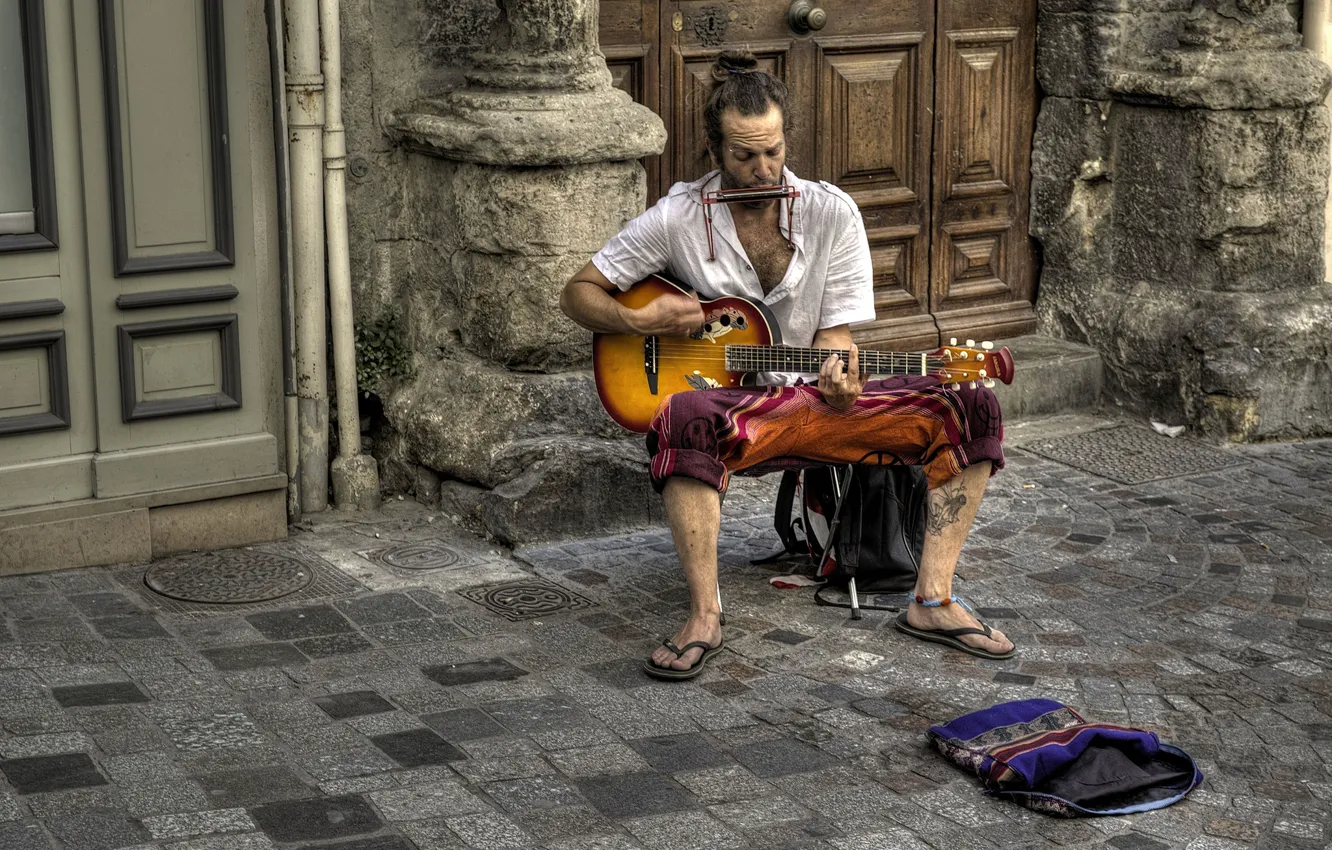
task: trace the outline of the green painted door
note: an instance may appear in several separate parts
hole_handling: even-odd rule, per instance
[[[279,353],[260,323],[275,328],[276,285],[266,233],[255,234],[256,213],[272,206],[267,197],[255,197],[255,164],[272,151],[254,150],[253,128],[268,120],[264,99],[254,97],[255,28],[247,18],[257,4],[205,0],[0,0],[0,92],[17,82],[22,98],[0,98],[0,176],[27,177],[32,191],[1,195],[0,224],[0,510],[85,499],[107,500],[147,493],[178,493],[184,502],[193,488],[270,480],[279,472],[272,362]]]

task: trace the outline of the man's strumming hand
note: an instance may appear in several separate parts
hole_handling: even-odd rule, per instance
[[[821,366],[818,387],[826,403],[837,410],[844,411],[850,408],[862,391],[867,377],[860,372],[857,346],[851,342],[849,350],[849,361],[844,372],[842,359],[835,354],[828,357]]]
[[[686,295],[663,294],[632,313],[631,322],[635,333],[646,336],[687,336],[703,326],[705,318],[697,293]]]

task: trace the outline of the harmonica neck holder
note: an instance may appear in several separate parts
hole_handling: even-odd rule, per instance
[[[712,190],[704,193],[703,200],[709,256],[709,260],[716,261],[714,244],[713,225],[713,211],[716,204],[747,203],[772,200],[786,200],[787,230],[788,247],[794,250],[793,229],[794,200],[800,197],[801,193],[799,189],[789,184],[782,184],[777,186],[767,187]]]

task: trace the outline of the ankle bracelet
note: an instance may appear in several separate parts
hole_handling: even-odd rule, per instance
[[[914,595],[913,600],[919,605],[923,607],[943,607],[955,603],[967,610],[972,611],[971,607],[959,596],[953,594],[946,598],[937,600],[926,600],[920,595]]]

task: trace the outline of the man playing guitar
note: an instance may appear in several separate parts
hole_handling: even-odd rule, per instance
[[[1002,633],[984,624],[951,593],[956,563],[991,474],[1003,465],[1001,414],[993,393],[984,387],[947,389],[933,376],[866,381],[849,325],[874,319],[871,259],[863,223],[854,201],[830,184],[801,180],[784,167],[786,85],[758,68],[752,53],[727,50],[712,66],[716,86],[704,110],[709,152],[716,170],[695,182],[676,184],[664,199],[631,222],[567,283],[560,301],[566,315],[596,333],[671,337],[698,335],[707,320],[698,297],[747,296],[768,306],[787,345],[847,351],[849,363],[834,355],[822,363],[817,376],[770,372],[759,376],[764,386],[676,392],[659,405],[648,434],[652,481],[661,495],[690,593],[690,616],[679,632],[649,657],[644,669],[657,678],[678,679],[694,677],[723,645],[717,579],[717,542],[720,529],[720,498],[732,473],[784,456],[833,463],[855,463],[882,453],[925,468],[930,490],[923,556],[912,602],[896,624],[905,633],[987,658],[1010,658],[1015,647]],[[611,294],[659,271],[693,288],[695,295],[664,295],[635,310],[620,304]],[[719,204],[717,190],[759,190],[757,198]]]

